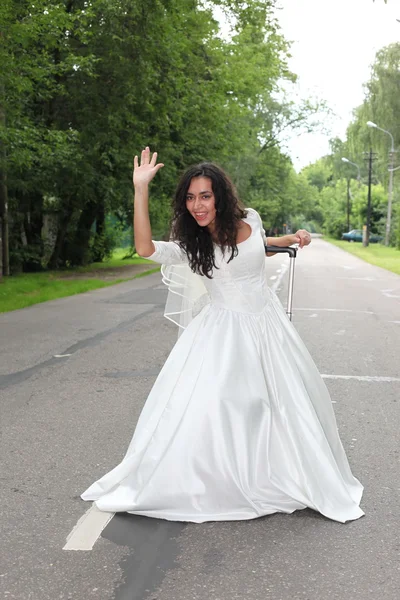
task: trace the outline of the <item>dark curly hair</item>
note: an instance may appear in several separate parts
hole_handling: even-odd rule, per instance
[[[238,252],[236,240],[239,222],[246,216],[246,210],[238,198],[234,185],[224,171],[214,163],[208,162],[203,162],[188,169],[181,178],[175,193],[173,204],[172,237],[184,250],[188,257],[190,266],[193,271],[212,279],[213,268],[217,268],[215,263],[214,242],[218,245],[224,253],[229,251],[230,255],[228,262],[234,258]],[[211,180],[215,201],[215,207],[217,212],[215,238],[213,239],[207,227],[201,227],[186,208],[186,197],[192,178],[206,177]]]

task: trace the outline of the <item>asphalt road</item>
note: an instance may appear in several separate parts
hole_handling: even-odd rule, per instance
[[[161,316],[165,293],[158,274],[100,290],[0,315],[0,479],[0,522],[1,534],[0,597],[22,600],[305,600],[398,600],[400,583],[399,500],[400,484],[399,437],[400,413],[400,277],[365,263],[322,240],[314,240],[310,247],[300,252],[297,260],[293,320],[330,388],[342,438],[354,473],[365,485],[362,520],[342,525],[306,509],[289,516],[277,514],[252,521],[198,524],[172,523],[128,515],[114,515],[90,551],[63,550],[68,536],[91,505],[80,500],[79,493],[123,458],[143,403],[175,339],[175,327]],[[269,282],[276,286],[288,259],[277,256],[268,259]],[[284,273],[280,294],[285,297],[286,277]]]

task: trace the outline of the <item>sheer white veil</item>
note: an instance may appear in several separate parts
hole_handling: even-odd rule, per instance
[[[164,312],[165,317],[178,325],[178,337],[192,320],[210,300],[207,290],[203,282],[203,277],[193,272],[187,263],[178,263],[180,264],[167,265],[163,264],[161,267],[162,279],[163,283],[168,287],[168,294]]]

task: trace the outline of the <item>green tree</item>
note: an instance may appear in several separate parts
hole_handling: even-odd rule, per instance
[[[385,189],[388,189],[388,180],[389,176],[388,167],[388,154],[391,144],[389,136],[378,130],[366,126],[366,121],[371,121],[393,134],[395,149],[400,148],[400,127],[399,123],[400,105],[400,42],[386,47],[377,53],[375,62],[372,66],[370,79],[366,85],[366,95],[363,104],[355,110],[353,122],[349,126],[347,133],[348,143],[354,153],[360,154],[371,147],[378,153],[379,160],[374,168],[374,173],[378,175],[383,184]],[[398,235],[400,228],[398,221],[399,215],[398,204],[400,200],[400,191],[399,178],[394,175],[394,200],[391,243],[400,245],[400,239]],[[397,153],[395,154],[395,163],[399,165]]]
[[[250,2],[222,0],[206,4],[195,0],[156,0],[149,5],[123,0],[91,0],[67,0],[54,6],[40,0],[33,5],[26,0],[5,1],[0,14],[6,24],[1,51],[4,64],[9,66],[1,77],[2,105],[7,117],[0,139],[7,158],[0,159],[3,173],[7,173],[11,213],[11,245],[13,264],[28,270],[49,266],[55,268],[102,259],[110,250],[113,238],[108,229],[116,218],[120,226],[128,226],[132,218],[132,188],[130,175],[133,155],[147,144],[159,151],[166,166],[152,189],[151,217],[156,238],[168,235],[170,198],[178,176],[189,164],[207,159],[217,161],[233,175],[244,202],[258,206],[269,227],[277,226],[298,212],[299,198],[293,191],[294,172],[290,161],[279,147],[280,134],[284,128],[304,125],[314,108],[307,104],[297,107],[283,98],[280,82],[296,79],[287,66],[288,45],[280,33],[275,16],[275,0]],[[222,38],[211,10],[216,4],[224,9],[232,22],[231,37]],[[54,230],[45,239],[43,232],[49,228]]]

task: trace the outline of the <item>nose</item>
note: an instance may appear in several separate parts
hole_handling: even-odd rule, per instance
[[[197,196],[195,199],[194,205],[194,209],[196,209],[200,207],[202,202],[200,197]]]

